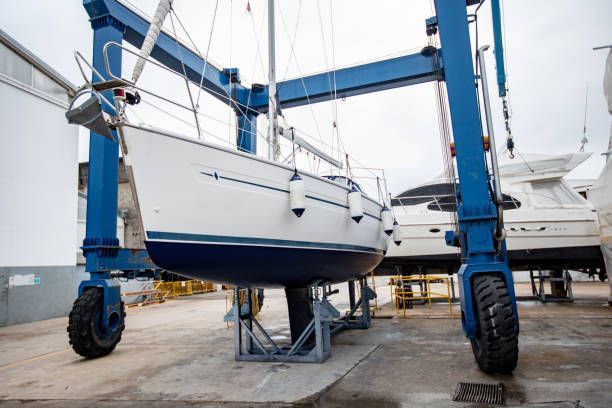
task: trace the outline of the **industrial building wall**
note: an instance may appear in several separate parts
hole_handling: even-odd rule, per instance
[[[66,314],[76,293],[76,284],[82,277],[76,263],[78,128],[67,124],[64,116],[65,104],[4,76],[0,76],[0,306],[0,326],[10,324],[36,320]]]

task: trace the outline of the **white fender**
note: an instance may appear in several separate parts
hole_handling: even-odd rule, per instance
[[[392,234],[393,230],[393,217],[391,212],[389,208],[385,205],[382,209],[380,213],[381,218],[382,222],[382,226],[385,233],[389,236]]]
[[[401,232],[401,228],[399,224],[395,219],[393,222],[393,232],[392,234],[394,243],[399,247],[402,241]]]
[[[297,217],[301,217],[305,210],[305,190],[304,181],[296,171],[290,180],[289,185],[290,201],[291,209]]]
[[[353,184],[353,186],[348,194],[348,200],[350,216],[355,222],[359,223],[363,217],[363,211],[362,194]]]

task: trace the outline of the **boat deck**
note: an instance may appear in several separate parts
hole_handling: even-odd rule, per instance
[[[0,405],[10,407],[44,406],[49,407],[162,407],[271,406],[376,407],[425,406],[429,407],[470,406],[451,402],[451,394],[459,381],[505,383],[508,406],[550,407],[608,407],[612,398],[612,309],[607,307],[608,283],[574,282],[575,304],[543,304],[532,301],[519,302],[521,328],[519,365],[513,376],[488,376],[478,370],[457,316],[449,318],[448,305],[443,303],[412,308],[407,319],[387,318],[395,314],[389,304],[389,287],[383,284],[387,279],[377,278],[380,307],[370,330],[344,332],[333,338],[332,357],[324,364],[237,363],[233,357],[233,333],[222,320],[226,307],[224,293],[212,293],[170,300],[163,304],[129,309],[124,337],[112,355],[96,360],[83,360],[67,346],[65,317],[0,329]],[[279,338],[288,336],[285,300],[282,290],[267,290],[261,320]],[[347,306],[342,292],[336,296],[340,308]],[[518,294],[530,292],[527,285],[519,282]]]

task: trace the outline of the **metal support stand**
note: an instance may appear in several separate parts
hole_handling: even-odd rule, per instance
[[[532,292],[535,297],[542,302],[573,302],[574,298],[572,288],[572,278],[567,269],[564,269],[559,276],[551,275],[551,271],[543,271],[538,268],[538,274],[535,276],[533,270],[530,270],[530,277]],[[552,286],[559,283],[562,287],[561,294],[552,291]],[[547,281],[551,284],[551,294],[547,294],[545,290],[545,285]]]
[[[368,329],[371,324],[370,301],[377,297],[376,293],[368,286],[367,277],[361,277],[360,282],[361,296],[348,313],[343,318],[335,320],[331,322],[331,331],[332,335],[344,329]],[[352,289],[349,285],[349,296],[351,296],[350,291],[355,289],[355,285],[352,285]],[[361,309],[361,315],[356,315],[357,309]],[[354,300],[354,292],[352,297]]]
[[[252,313],[251,296],[252,289],[246,288],[246,301],[241,307],[239,303],[239,288],[235,289],[234,304],[231,312],[234,320],[234,335],[235,357],[236,361],[260,361],[321,363],[327,360],[331,355],[331,344],[330,323],[334,318],[339,316],[339,312],[327,301],[325,294],[320,298],[319,293],[319,286],[315,286],[312,291],[313,295],[313,318],[301,334],[295,343],[286,346],[282,346],[276,343],[262,326]],[[314,345],[311,343],[314,336]]]
[[[377,296],[367,285],[367,278],[360,278],[361,290],[361,296],[349,313],[344,317],[340,319],[340,313],[327,299],[329,295],[333,294],[326,285],[316,285],[311,288],[312,298],[313,318],[295,342],[288,345],[280,345],[276,343],[255,317],[252,312],[251,297],[252,289],[246,288],[245,303],[240,307],[239,300],[239,288],[235,288],[234,305],[225,320],[234,319],[234,337],[235,357],[236,361],[248,361],[321,363],[327,360],[331,355],[331,336],[344,329],[366,329],[370,327],[371,321],[369,310],[369,301]],[[361,307],[361,315],[354,314]]]

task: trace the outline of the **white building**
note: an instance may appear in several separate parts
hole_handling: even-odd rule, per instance
[[[77,232],[77,216],[78,126],[68,125],[64,115],[76,87],[0,29],[0,163],[0,326],[64,315],[69,311],[79,282],[86,276],[76,262]]]

